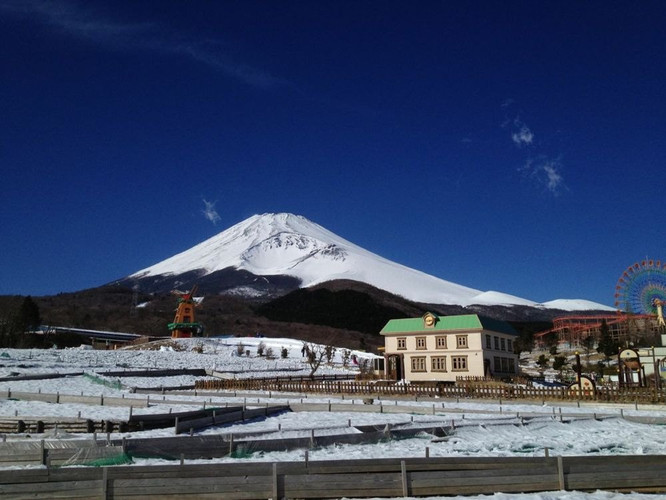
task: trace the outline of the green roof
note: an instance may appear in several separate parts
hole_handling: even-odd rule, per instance
[[[474,314],[467,315],[445,316],[439,317],[435,314],[436,320],[435,325],[430,328],[426,328],[424,324],[423,317],[414,318],[394,319],[389,321],[379,334],[398,333],[445,331],[474,330],[485,330],[513,335],[518,335],[514,328],[506,322]]]

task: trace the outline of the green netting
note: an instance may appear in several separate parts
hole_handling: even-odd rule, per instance
[[[244,447],[239,447],[234,450],[230,455],[231,458],[238,459],[248,459],[253,457],[254,453],[250,450]]]
[[[124,453],[114,456],[100,458],[96,460],[84,464],[88,466],[98,467],[118,465],[127,465],[133,462],[132,458],[128,453]]]
[[[124,388],[120,381],[115,381],[107,380],[99,376],[86,373],[84,372],[83,377],[94,383],[106,386],[107,387],[120,390]]]

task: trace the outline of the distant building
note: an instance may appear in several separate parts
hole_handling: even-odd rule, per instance
[[[513,344],[518,335],[514,328],[508,323],[474,314],[442,317],[429,312],[419,318],[391,319],[380,332],[385,338],[385,377],[392,380],[455,382],[457,377],[510,376],[517,373],[518,365],[518,357],[513,350]]]

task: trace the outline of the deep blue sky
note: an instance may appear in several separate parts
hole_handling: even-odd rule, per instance
[[[453,282],[484,290],[497,290],[537,301],[583,297],[612,306],[615,282],[626,267],[645,257],[666,260],[663,193],[666,180],[666,7],[663,2],[551,1],[428,2],[350,1],[313,2],[199,1],[64,1],[0,0],[0,165],[2,176],[0,294],[51,294],[97,286],[129,274],[186,249],[258,212],[296,212],[384,257]]]

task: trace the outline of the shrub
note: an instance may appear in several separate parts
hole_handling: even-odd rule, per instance
[[[241,342],[239,342],[236,347],[236,352],[238,356],[243,356],[243,355],[245,352],[245,347],[243,343]]]

